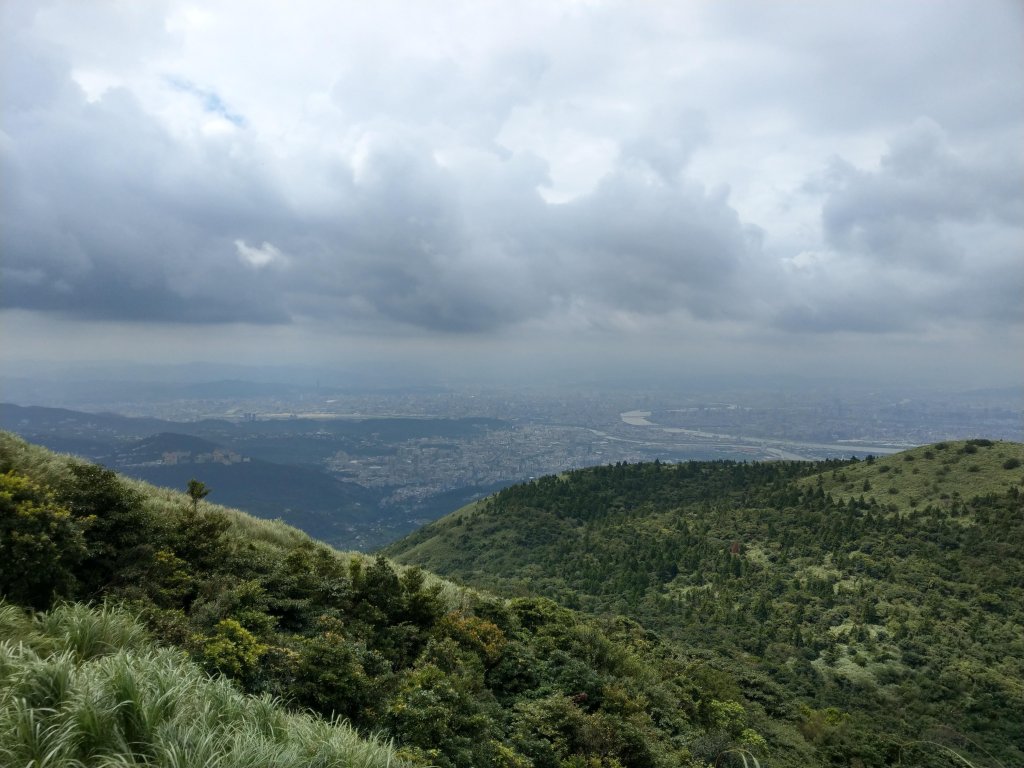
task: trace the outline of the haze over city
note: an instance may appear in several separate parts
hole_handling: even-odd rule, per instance
[[[2,359],[9,376],[41,363],[110,362],[337,366],[450,377],[532,380],[558,377],[660,379],[686,375],[845,377],[967,387],[1003,386],[1023,380],[1022,287],[1024,232],[1024,6],[1014,2],[649,3],[196,3],[172,1],[141,3],[59,2],[2,3],[2,108],[0,112]]]

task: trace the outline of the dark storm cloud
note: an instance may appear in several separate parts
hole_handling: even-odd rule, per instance
[[[544,169],[528,157],[491,158],[468,179],[439,167],[427,148],[411,142],[375,146],[362,160],[341,211],[328,221],[312,223],[303,243],[296,241],[288,252],[301,254],[302,270],[289,272],[288,286],[305,310],[324,317],[357,313],[362,306],[374,317],[442,331],[480,331],[539,317],[573,304],[656,315],[685,306],[700,314],[719,314],[714,302],[721,299],[750,244],[735,214],[722,197],[710,198],[697,185],[666,184],[649,172],[627,167],[609,175],[594,192],[568,204],[545,204],[534,188]]]
[[[301,8],[319,24],[298,24],[255,2],[245,24],[221,7],[208,12],[174,4],[143,12],[114,37],[139,27],[144,45],[103,45],[106,9],[59,3],[38,14],[4,5],[0,157],[2,306],[76,318],[173,323],[319,324],[349,332],[483,334],[528,325],[556,330],[692,320],[798,332],[881,334],[947,324],[1020,322],[1020,261],[1024,203],[1018,75],[1010,75],[1021,46],[1001,30],[1021,13],[1012,5],[902,5],[880,26],[881,6],[717,4],[687,10],[536,6],[528,13],[466,7],[448,17],[391,22],[353,8],[344,28],[311,46],[336,10]],[[771,174],[802,178],[831,155],[836,158],[799,192]],[[91,18],[92,48],[74,35]],[[198,42],[212,29],[214,42],[203,59]]]
[[[931,120],[921,120],[894,138],[876,170],[861,170],[840,159],[809,185],[812,193],[823,194],[822,219],[825,242],[831,249],[831,258],[806,270],[793,283],[806,286],[803,298],[780,311],[775,322],[785,330],[873,332],[919,330],[928,325],[949,325],[963,320],[1017,324],[1024,320],[1020,298],[1024,285],[1024,159],[1020,145],[1008,143],[966,148],[952,147],[941,127]]]
[[[741,266],[756,257],[756,245],[746,236],[736,214],[723,198],[710,198],[702,188],[686,183],[663,184],[659,177],[627,170],[607,176],[593,193],[563,207],[558,217],[559,241],[571,248],[562,267],[571,278],[565,289],[598,299],[607,306],[644,314],[661,314],[683,306],[698,316],[729,314],[737,310],[728,296],[737,288],[736,278]]]
[[[60,313],[70,317],[180,322],[280,322],[286,319],[271,275],[258,275],[237,259],[231,238],[237,231],[258,232],[281,205],[245,163],[222,156],[215,145],[191,150],[178,143],[142,109],[130,93],[116,88],[91,104],[71,81],[58,60],[25,57],[17,70],[18,89],[35,92],[36,98],[4,111],[2,157],[4,222],[0,229],[3,275],[3,306]]]
[[[258,149],[212,139],[183,144],[147,115],[129,92],[114,88],[92,103],[72,85],[59,83],[53,62],[43,73],[26,65],[29,77],[45,77],[49,95],[45,110],[30,102],[5,114],[4,129],[16,150],[4,154],[4,174],[14,182],[5,205],[9,215],[0,237],[4,254],[4,306],[61,313],[72,317],[173,322],[286,322],[300,316],[365,323],[396,323],[444,332],[483,331],[545,315],[567,304],[656,315],[688,306],[696,315],[714,315],[747,244],[738,218],[724,198],[710,199],[701,188],[677,177],[701,131],[694,116],[684,114],[679,135],[665,140],[642,135],[626,147],[621,164],[594,192],[564,206],[545,203],[536,190],[545,175],[544,162],[507,152],[486,154],[475,166],[457,171],[443,167],[426,141],[401,128],[371,130],[357,162],[335,160],[337,205],[320,218],[292,208],[273,191],[273,179],[261,174]],[[228,114],[218,96],[176,80],[173,87],[199,99],[204,110]],[[287,258],[264,264],[244,257],[260,242]],[[452,75],[424,73],[428,81]]]
[[[259,192],[239,177],[239,169],[225,169],[216,157],[189,158],[141,113],[126,94],[111,91],[100,102],[65,111],[70,119],[57,133],[25,116],[15,116],[10,133],[18,143],[19,156],[3,158],[5,177],[16,181],[3,201],[7,214],[0,235],[4,271],[3,302],[10,307],[61,312],[71,317],[172,321],[280,321],[285,318],[270,279],[256,274],[237,260],[231,238],[244,223],[248,233],[261,228],[257,223],[274,210],[272,196]]]

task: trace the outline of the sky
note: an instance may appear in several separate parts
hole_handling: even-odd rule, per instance
[[[975,387],[1024,383],[1024,4],[1013,0],[758,2],[348,2],[0,0],[0,360],[9,374],[34,361],[222,362],[249,365],[407,366],[425,377],[680,376],[691,374],[846,376]]]

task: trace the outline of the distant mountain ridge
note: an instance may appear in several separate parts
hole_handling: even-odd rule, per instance
[[[207,419],[189,422],[75,411],[66,409],[0,404],[0,426],[53,450],[79,455],[154,484],[181,490],[192,477],[207,483],[217,501],[268,518],[281,518],[316,537],[342,547],[366,549],[392,539],[416,527],[416,519],[432,519],[450,509],[449,499],[477,498],[499,486],[445,488],[409,510],[384,503],[389,488],[367,488],[329,472],[324,464],[338,451],[361,456],[369,442],[377,453],[387,453],[389,440],[463,436],[508,426],[497,419],[383,418],[342,419],[284,418],[251,420]]]
[[[130,444],[117,454],[117,463],[122,464],[150,465],[155,464],[159,465],[220,463],[228,465],[252,460],[251,458],[199,437],[171,432],[161,432]]]
[[[86,456],[133,477],[163,486],[182,490],[192,478],[203,480],[219,502],[247,510],[261,517],[282,519],[324,540],[341,542],[351,537],[351,526],[371,523],[376,517],[377,494],[353,483],[343,482],[318,469],[258,460],[220,443],[192,434],[181,434],[178,429],[206,430],[234,425],[226,421],[182,423],[109,414],[89,414],[69,410],[0,404],[0,426],[14,429],[54,449]]]
[[[162,431],[168,431],[177,423],[160,419],[133,417],[110,413],[88,413],[69,409],[38,406],[20,406],[7,403],[0,403],[0,425],[14,432],[19,427],[47,432],[75,428],[89,428],[103,433],[135,435],[139,437]]]
[[[359,485],[338,480],[318,470],[299,466],[283,465],[251,458],[216,443],[190,435],[163,432],[128,444],[106,462],[128,475],[165,487],[184,489],[191,479],[202,479],[219,503],[243,509],[264,518],[278,518],[325,540],[344,541],[352,524],[371,522],[375,518],[377,495]]]

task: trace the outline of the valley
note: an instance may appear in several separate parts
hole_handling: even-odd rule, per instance
[[[822,459],[885,454],[925,442],[983,434],[1006,439],[1024,439],[1018,391],[948,392],[841,390],[809,385],[798,394],[772,394],[770,389],[727,387],[719,391],[619,391],[608,388],[513,390],[443,387],[356,391],[325,385],[304,386],[233,381],[159,385],[127,382],[58,387],[53,383],[5,380],[3,391],[35,405],[0,404],[0,426],[52,449],[79,455],[141,479],[179,489],[193,476],[209,484],[217,500],[264,517],[283,519],[336,546],[367,551],[382,546],[461,506],[511,484],[554,473],[611,463],[645,461]]]

